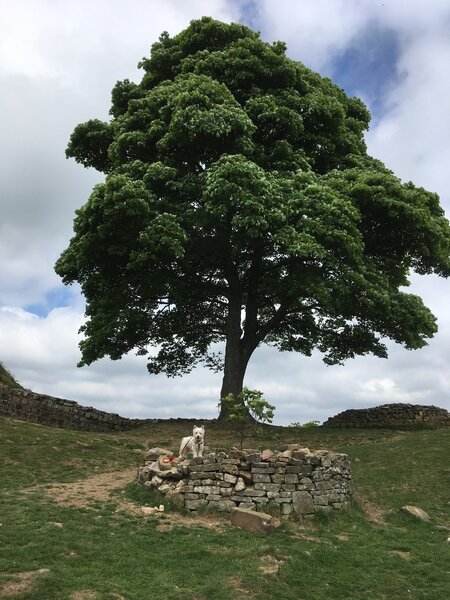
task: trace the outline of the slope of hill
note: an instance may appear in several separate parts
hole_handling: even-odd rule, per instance
[[[0,384],[6,385],[13,388],[23,389],[23,387],[17,382],[9,371],[5,368],[1,362],[0,363]]]

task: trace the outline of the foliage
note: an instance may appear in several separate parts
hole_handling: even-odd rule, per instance
[[[294,422],[288,425],[291,427],[297,429],[307,429],[314,428],[320,426],[320,421],[316,420],[313,420],[302,424],[299,422]]]
[[[95,187],[87,203],[77,211],[72,240],[55,265],[64,283],[79,282],[87,301],[81,364],[88,364],[108,354],[114,360],[133,349],[148,357],[148,371],[172,376],[188,372],[199,362],[225,371],[221,397],[241,393],[246,366],[254,350],[263,342],[308,356],[317,348],[329,365],[369,353],[385,358],[388,337],[410,349],[421,348],[436,331],[435,318],[419,297],[406,292],[410,273],[450,275],[450,228],[436,195],[397,178],[383,164],[367,155],[364,137],[371,116],[360,99],[348,97],[337,85],[286,56],[283,42],[264,43],[256,32],[241,25],[220,23],[205,16],[174,37],[164,33],[140,65],[144,72],[141,82],[119,81],[113,90],[110,122],[92,120],[75,127],[66,155],[105,174],[105,181]],[[226,341],[224,363],[210,352],[216,343]]]
[[[261,391],[251,389],[244,387],[241,393],[236,397],[230,394],[221,400],[222,406],[226,415],[225,419],[232,425],[239,435],[240,439],[240,446],[242,450],[244,439],[251,428],[255,434],[258,432],[258,425],[265,423],[271,423],[274,415],[275,406],[271,405],[264,399]]]

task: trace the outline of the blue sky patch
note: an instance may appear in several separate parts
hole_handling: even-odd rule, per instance
[[[373,121],[379,120],[383,115],[386,93],[401,80],[401,76],[397,69],[397,65],[400,53],[400,45],[399,34],[390,29],[384,28],[377,25],[372,25],[353,41],[352,45],[333,61],[331,72],[326,74],[336,83],[345,90],[348,95],[361,97],[368,105]]]
[[[44,301],[40,303],[35,303],[25,306],[23,309],[38,316],[44,318],[50,313],[52,309],[60,307],[71,306],[73,305],[74,295],[79,293],[75,287],[57,286],[59,287],[54,288],[47,292]]]

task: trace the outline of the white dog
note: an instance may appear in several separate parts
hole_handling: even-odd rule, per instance
[[[192,453],[193,457],[202,457],[204,448],[204,440],[205,430],[204,426],[198,427],[194,426],[192,436],[182,438],[180,446],[179,456],[187,455],[188,453]]]

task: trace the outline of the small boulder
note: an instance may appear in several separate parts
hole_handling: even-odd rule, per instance
[[[246,489],[246,485],[242,477],[238,477],[235,487],[235,491],[237,492]]]
[[[173,456],[173,453],[169,450],[157,447],[148,450],[145,455],[145,459],[154,461],[158,459],[160,455],[169,456]]]
[[[274,456],[274,452],[273,451],[269,449],[266,449],[261,452],[261,461],[268,461]]]
[[[144,515],[152,515],[158,513],[158,508],[156,507],[151,507],[143,506],[145,507],[141,507],[141,510]]]
[[[408,505],[406,505],[401,508],[402,512],[410,516],[418,519],[424,521],[428,521],[430,520],[430,516],[422,509],[414,506]]]
[[[245,508],[235,507],[237,508],[231,508],[230,519],[232,524],[247,531],[254,533],[263,533],[268,534],[273,532],[274,525],[273,524],[273,517],[270,515],[262,512],[258,512]]]

